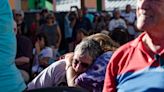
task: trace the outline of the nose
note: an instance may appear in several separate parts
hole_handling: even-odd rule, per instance
[[[83,71],[83,67],[79,64],[77,64],[76,69],[78,72],[82,72]]]

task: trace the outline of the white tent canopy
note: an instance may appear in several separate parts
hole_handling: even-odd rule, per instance
[[[119,8],[120,10],[124,10],[127,4],[130,4],[132,7],[132,9],[136,9],[136,6],[137,0],[122,0],[116,1],[118,0],[114,0],[108,1],[110,0],[105,0],[105,10],[110,11],[111,11],[115,8]]]
[[[130,4],[132,7],[132,9],[136,9],[136,6],[137,0],[105,0],[105,4],[104,4],[105,6],[105,10],[110,11],[111,11],[115,8],[119,8],[120,10],[124,10],[127,4]],[[78,6],[76,7],[81,8],[81,2],[80,1],[82,0],[56,0],[56,11],[69,11],[71,6]],[[95,9],[94,9],[92,10],[97,10]]]
[[[69,11],[71,6],[77,6],[79,8],[81,8],[80,4],[81,6],[80,0],[56,0],[56,11]]]

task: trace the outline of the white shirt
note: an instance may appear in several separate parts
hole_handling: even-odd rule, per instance
[[[39,65],[39,59],[46,57],[48,57],[52,58],[53,56],[53,52],[52,48],[48,47],[47,47],[42,50],[41,51],[38,55],[35,55],[34,62],[34,64],[32,68],[32,72],[41,72],[43,70]]]
[[[126,22],[121,18],[117,19],[112,19],[109,23],[108,28],[111,32],[112,31],[116,28],[119,27],[127,28]]]
[[[127,21],[127,22],[132,23],[136,22],[135,21],[136,15],[134,12],[128,12],[130,13],[123,12],[122,15]]]
[[[130,13],[123,12],[122,15],[127,21],[129,23],[135,23],[136,14],[133,12],[128,12]],[[128,25],[128,29],[127,27],[128,31],[128,33],[131,35],[135,35],[136,33],[135,28],[134,30],[134,26],[130,25]]]

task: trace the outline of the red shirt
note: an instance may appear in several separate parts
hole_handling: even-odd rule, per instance
[[[164,69],[162,70],[161,66],[159,66],[159,62],[154,62],[156,61],[154,57],[149,55],[150,51],[144,45],[142,41],[142,39],[145,34],[146,33],[144,33],[139,36],[139,37],[132,41],[126,44],[121,47],[115,52],[110,60],[110,62],[107,67],[105,81],[104,80],[104,85],[103,92],[144,92],[148,91],[155,92],[155,91],[151,89],[154,88],[161,92],[162,91],[163,92],[164,90],[163,84],[164,82]],[[155,83],[151,82],[154,81]],[[145,77],[148,76],[150,77]]]

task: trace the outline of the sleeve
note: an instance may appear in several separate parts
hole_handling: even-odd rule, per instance
[[[28,85],[28,90],[40,88],[51,87],[53,83],[52,82],[51,80],[53,79],[53,75],[51,74],[52,68],[53,67],[49,67],[47,68],[40,73],[37,77],[34,77],[36,78],[32,80]]]
[[[113,71],[111,63],[109,63],[106,70],[105,80],[104,81],[103,92],[116,92],[116,84],[114,75],[112,69]]]
[[[60,80],[61,76],[58,76],[58,75],[61,71],[60,70],[65,70],[65,68],[59,70],[59,65],[60,66],[63,66],[63,62],[62,61],[58,61],[52,64],[41,72],[38,76],[33,79],[28,85],[28,90],[40,88],[51,87],[56,84],[57,84],[57,81],[55,80]]]
[[[119,63],[124,54],[124,52],[122,52],[122,49],[117,49],[117,51],[115,51],[110,60],[110,61],[107,66],[105,76],[103,88],[103,91],[101,92],[117,92],[117,87],[116,89],[117,83],[117,79],[116,81],[117,75],[119,72],[119,67],[118,63]]]
[[[125,63],[127,62],[127,58],[130,56],[127,54],[131,54],[128,52],[133,51],[133,49],[135,48],[131,47],[130,46],[131,43],[128,43],[118,48],[113,54],[110,60],[110,61],[107,66],[106,71],[104,83],[103,90],[102,92],[117,92],[117,85],[121,84],[118,82],[120,81],[116,81],[120,79],[118,78],[117,80],[118,75],[120,75],[122,71],[125,67]]]

